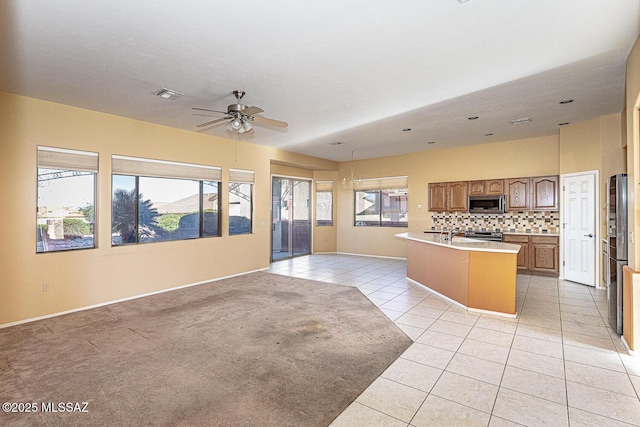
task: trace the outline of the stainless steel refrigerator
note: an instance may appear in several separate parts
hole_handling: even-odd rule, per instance
[[[627,264],[628,243],[627,240],[627,174],[619,174],[610,177],[608,184],[608,192],[609,196],[607,221],[608,221],[609,271],[608,298],[609,318],[609,322],[611,326],[618,334],[622,334],[623,329],[622,320],[622,299],[623,295],[622,288],[622,267]]]

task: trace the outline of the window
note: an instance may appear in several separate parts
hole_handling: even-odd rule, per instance
[[[254,179],[254,172],[235,169],[230,169],[229,172],[229,235],[247,234],[252,232],[252,213],[253,209],[252,194]]]
[[[98,167],[98,154],[94,153],[44,147],[38,147],[37,156],[37,200],[36,253],[89,248],[95,248],[95,209],[96,179]]]
[[[408,200],[407,177],[394,177],[390,178],[368,179],[359,180],[359,189],[354,192],[355,200],[355,226],[391,226],[408,227],[408,221],[407,215],[408,211]]]
[[[316,181],[316,226],[333,226],[333,181]]]
[[[112,157],[112,246],[136,243],[189,239],[212,236],[219,236],[219,192],[221,169],[214,167],[117,156]]]

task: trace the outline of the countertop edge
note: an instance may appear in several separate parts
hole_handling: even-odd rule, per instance
[[[456,250],[473,251],[517,254],[521,248],[520,245],[508,243],[485,241],[473,239],[467,239],[470,240],[474,240],[474,242],[468,242],[454,241],[450,243],[448,242],[441,242],[439,236],[436,238],[433,234],[412,232],[406,232],[394,235],[397,238],[415,241],[423,243],[446,247]]]
[[[558,237],[561,235],[558,233],[537,233],[519,232],[503,231],[499,231],[504,235],[512,235],[535,236],[545,236]],[[426,234],[433,233],[437,233],[446,232],[447,230],[442,231],[440,230],[425,230],[422,232]],[[488,231],[492,231],[494,230],[490,230]]]

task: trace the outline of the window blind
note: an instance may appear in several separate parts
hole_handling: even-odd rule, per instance
[[[112,173],[116,174],[140,176],[187,179],[209,181],[221,181],[222,171],[219,167],[192,164],[158,160],[112,155]]]
[[[396,189],[408,188],[408,176],[399,176],[397,177],[376,178],[370,179],[362,179],[358,180],[357,190],[361,191],[373,190]]]
[[[37,149],[37,164],[38,168],[56,169],[65,170],[76,170],[94,172],[98,172],[98,153],[80,151],[40,146]]]
[[[333,181],[316,181],[316,192],[332,192],[333,190]]]
[[[254,171],[243,170],[237,169],[229,169],[229,181],[237,183],[254,183],[255,175]]]

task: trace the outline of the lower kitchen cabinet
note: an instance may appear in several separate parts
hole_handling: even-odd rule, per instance
[[[504,234],[504,243],[520,244],[521,248],[517,255],[517,266],[518,270],[528,270],[529,262],[529,236],[515,235],[508,235]]]
[[[558,237],[552,236],[531,236],[530,249],[530,270],[543,273],[557,276],[559,273],[559,252]]]
[[[520,244],[521,248],[518,254],[517,260],[518,272],[530,274],[559,276],[559,244],[557,236],[536,236],[509,234],[504,234],[504,243]]]

